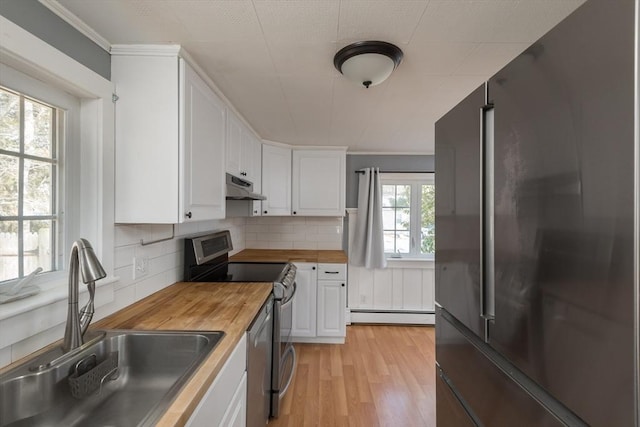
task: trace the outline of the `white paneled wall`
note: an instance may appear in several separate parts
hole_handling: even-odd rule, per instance
[[[116,225],[115,230],[115,271],[116,281],[103,286],[97,281],[96,302],[96,310],[94,322],[182,279],[183,271],[183,237],[191,234],[226,229],[230,230],[235,253],[245,248],[245,218],[235,218],[223,220],[176,225],[174,239],[142,246],[141,239],[146,242],[171,236],[171,225]],[[52,291],[44,292],[32,298],[47,298],[51,300],[46,304],[33,307],[34,301],[23,300],[22,304],[29,308],[20,313],[0,319],[0,366],[4,366],[63,337],[67,305],[67,287]],[[148,273],[136,280],[133,279],[133,257],[148,257]],[[80,297],[80,307],[86,303],[87,296],[85,291]]]
[[[351,323],[365,322],[370,323],[402,323],[435,324],[435,262],[431,260],[417,259],[403,259],[397,260],[387,259],[387,269],[370,269],[349,264],[348,269],[348,307]],[[349,247],[351,248],[357,220],[357,209],[348,209],[349,233]]]
[[[381,322],[389,322],[393,319],[398,319],[398,323],[433,323],[435,271],[433,261],[420,261],[408,260],[406,261],[389,261],[387,269],[369,269],[352,265],[348,265],[348,306],[351,313],[352,322],[362,321],[373,322],[377,319]],[[357,312],[366,313],[361,315]]]
[[[284,249],[337,250],[342,249],[343,227],[343,217],[271,217],[270,216],[248,218],[246,228],[246,247],[253,249]]]

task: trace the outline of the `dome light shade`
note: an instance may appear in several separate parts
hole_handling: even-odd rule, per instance
[[[343,48],[337,52],[334,58],[334,67],[349,79],[367,88],[381,83],[389,77],[393,71],[400,63],[403,57],[403,52],[396,46],[387,42],[377,41],[365,41],[354,43]]]

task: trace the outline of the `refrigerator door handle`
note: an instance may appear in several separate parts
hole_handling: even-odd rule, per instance
[[[480,110],[481,118],[480,122],[481,160],[481,169],[480,192],[482,196],[481,219],[481,239],[480,246],[481,250],[480,299],[480,314],[485,320],[485,342],[489,342],[489,331],[488,324],[495,319],[495,238],[494,219],[495,215],[494,206],[494,105],[486,104]]]

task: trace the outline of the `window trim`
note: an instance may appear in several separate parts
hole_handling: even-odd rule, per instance
[[[56,234],[55,241],[56,246],[54,263],[57,268],[53,271],[39,274],[34,282],[35,284],[47,286],[49,282],[59,281],[67,277],[67,257],[66,248],[70,247],[73,237],[79,235],[79,225],[74,221],[67,221],[67,212],[79,211],[79,196],[78,191],[73,189],[73,183],[80,179],[78,159],[74,159],[76,153],[80,151],[80,129],[79,125],[80,109],[80,99],[42,82],[0,62],[0,85],[34,100],[51,106],[56,110],[63,110],[65,113],[56,118],[58,130],[56,140],[57,157],[52,160],[56,163],[57,175],[57,183],[53,202],[55,206],[57,221],[63,225],[54,230]],[[4,285],[18,282],[21,278],[0,282]],[[30,158],[30,155],[21,155],[25,158]],[[25,271],[24,276],[31,272]]]
[[[114,84],[4,17],[0,15],[0,55],[3,63],[21,72],[67,92],[80,99],[79,129],[82,148],[78,154],[80,169],[78,173],[79,178],[75,184],[80,200],[78,213],[66,212],[66,221],[78,224],[77,237],[87,238],[92,244],[108,276],[96,284],[100,286],[114,281],[114,215],[113,211],[114,195],[114,110],[112,99]],[[52,290],[57,292],[44,292],[37,296],[0,307],[0,320],[66,298],[66,278],[43,288],[43,291]],[[60,252],[65,254],[69,251],[72,242],[68,241]]]
[[[435,173],[389,173],[381,172],[380,181],[382,185],[412,185],[411,203],[410,207],[412,215],[410,227],[410,240],[416,242],[415,247],[412,247],[409,253],[400,253],[385,252],[386,260],[400,260],[404,259],[429,260],[433,260],[436,254],[423,254],[418,251],[420,236],[418,230],[420,230],[421,207],[420,198],[420,192],[414,191],[418,185],[435,185]],[[417,212],[413,209],[417,205]]]

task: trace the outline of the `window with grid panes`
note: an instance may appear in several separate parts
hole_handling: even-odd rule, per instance
[[[0,87],[0,282],[24,277],[39,267],[45,272],[56,270],[56,231],[58,223],[57,184],[59,169],[58,144],[60,124],[63,119],[63,112],[53,106],[4,87]]]
[[[392,257],[433,257],[435,250],[435,187],[433,174],[415,174],[381,174],[382,192],[382,201],[384,238],[385,252]]]

